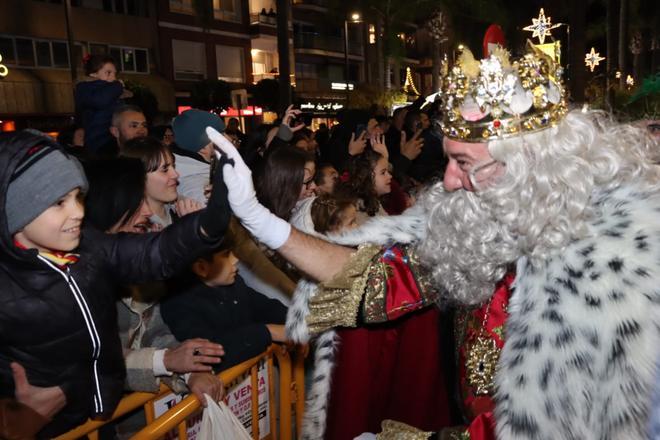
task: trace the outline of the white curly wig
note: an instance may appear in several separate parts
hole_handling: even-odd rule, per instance
[[[421,200],[429,212],[427,237],[418,247],[421,259],[428,267],[437,283],[446,287],[450,298],[462,303],[479,304],[491,296],[495,284],[522,255],[537,267],[572,241],[589,235],[589,222],[594,216],[592,197],[599,192],[611,190],[629,182],[658,187],[660,180],[660,172],[656,164],[660,156],[658,145],[645,131],[631,125],[617,124],[601,112],[573,110],[556,127],[518,137],[490,142],[488,148],[493,158],[505,165],[503,173],[488,187],[472,192],[465,191],[445,192],[440,183],[432,187]]]

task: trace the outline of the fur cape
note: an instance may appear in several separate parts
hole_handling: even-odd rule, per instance
[[[660,191],[623,187],[594,197],[596,217],[590,226],[591,237],[574,242],[540,267],[533,267],[524,257],[518,261],[506,328],[506,342],[501,354],[496,381],[496,404],[497,438],[509,440],[571,440],[575,439],[622,440],[646,438],[650,397],[660,351]],[[330,239],[343,245],[409,243],[423,241],[426,234],[426,214],[419,204],[400,216],[375,218],[355,231]],[[322,439],[335,350],[340,343],[332,330],[316,338],[315,366],[312,387],[307,399],[302,439]],[[310,341],[305,322],[308,299],[314,295],[316,285],[303,280],[298,287],[287,320],[287,333],[296,342],[305,343]]]
[[[499,439],[591,439],[606,440],[645,439],[651,393],[660,346],[660,191],[629,186],[617,189],[594,198],[597,215],[590,226],[591,237],[574,242],[540,268],[534,268],[523,259],[518,262],[514,292],[510,300],[505,345],[501,354],[496,382],[496,409],[497,433]]]

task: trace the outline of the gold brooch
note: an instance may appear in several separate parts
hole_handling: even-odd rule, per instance
[[[466,366],[468,371],[468,382],[471,386],[476,388],[476,395],[489,395],[494,385],[494,378],[500,354],[500,350],[497,346],[495,340],[485,337],[479,336],[471,346],[469,350],[466,362]]]

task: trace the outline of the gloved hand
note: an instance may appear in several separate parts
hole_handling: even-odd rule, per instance
[[[219,159],[218,170],[213,177],[212,187],[212,191],[209,197],[206,208],[200,213],[200,226],[202,230],[202,237],[210,241],[216,241],[224,236],[230,221],[232,212],[228,200],[228,190],[223,179],[222,166],[227,163],[234,164],[228,157]]]
[[[221,162],[217,165],[221,167],[215,175],[221,175],[229,191],[228,198],[232,211],[241,222],[256,239],[273,249],[277,249],[285,243],[291,233],[291,226],[287,222],[273,214],[266,208],[258,202],[253,184],[251,172],[232,143],[221,134],[211,127],[207,127],[206,132],[209,138],[216,145],[216,154]]]

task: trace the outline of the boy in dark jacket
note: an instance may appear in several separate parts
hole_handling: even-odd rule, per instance
[[[117,283],[138,283],[171,277],[201,253],[207,252],[220,242],[229,221],[229,210],[221,177],[217,181],[207,209],[185,217],[175,226],[156,234],[106,234],[83,225],[84,211],[81,201],[88,185],[80,164],[47,138],[24,132],[0,136],[0,207],[4,208],[0,217],[0,358],[0,420],[10,424],[1,428],[10,431],[19,423],[34,430],[23,435],[50,438],[67,431],[91,417],[110,417],[122,395],[125,373],[121,344],[118,335],[114,288]],[[30,408],[43,417],[28,424],[13,419],[17,405]],[[212,356],[214,362],[222,352],[221,347],[206,347],[201,354]],[[0,439],[7,436],[0,430]]]
[[[248,287],[237,273],[238,260],[231,251],[232,243],[225,239],[219,250],[199,258],[192,265],[193,276],[178,286],[181,292],[165,300],[161,305],[161,315],[178,341],[194,338],[204,338],[223,345],[225,353],[221,363],[214,366],[215,371],[221,371],[257,355],[262,352],[273,342],[286,342],[284,327],[287,309],[278,300],[270,299]]]

